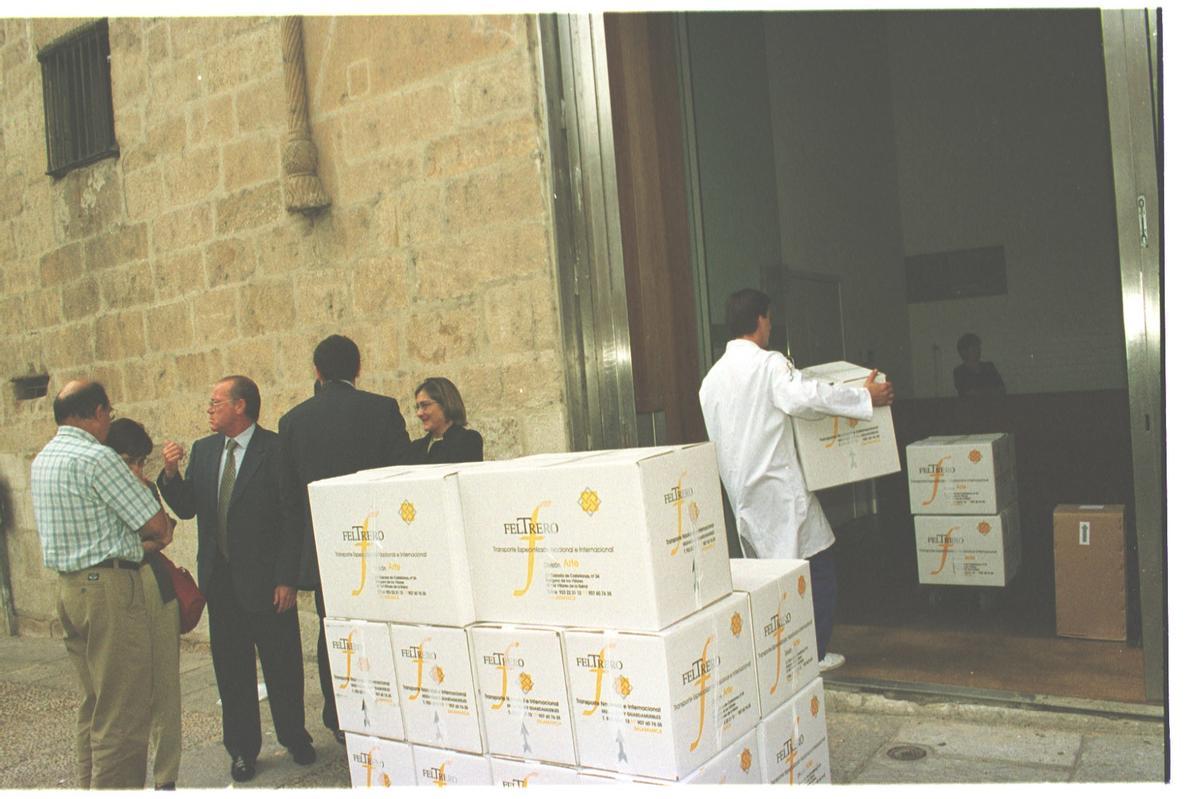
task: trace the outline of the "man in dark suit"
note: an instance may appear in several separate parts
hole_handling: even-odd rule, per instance
[[[316,607],[321,621],[317,647],[318,667],[324,700],[323,721],[340,743],[345,740],[339,726],[324,631],[325,603],[320,583],[307,487],[310,482],[372,468],[405,463],[410,440],[397,401],[391,398],[359,390],[353,385],[360,372],[360,353],[355,343],[345,336],[333,335],[318,343],[312,356],[320,390],[280,418],[282,499],[286,527],[302,531],[303,541],[296,585],[303,590],[315,590]]]
[[[161,495],[181,519],[198,518],[198,585],[207,599],[211,652],[222,706],[223,742],[231,757],[231,777],[240,782],[252,779],[262,740],[255,656],[257,646],[277,737],[298,764],[308,765],[316,758],[304,720],[302,651],[296,606],[295,578],[299,554],[300,528],[281,522],[278,465],[278,435],[256,424],[262,402],[256,384],[245,376],[228,376],[214,385],[207,411],[212,434],[194,443],[185,476],[178,474],[183,450],[175,441],[163,444],[164,468],[157,480]]]

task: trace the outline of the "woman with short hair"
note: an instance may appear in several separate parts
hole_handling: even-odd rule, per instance
[[[430,377],[421,383],[414,392],[417,416],[421,420],[426,436],[411,443],[409,462],[416,464],[475,462],[483,460],[483,444],[481,435],[476,431],[467,428],[465,405],[457,388],[451,381],[443,377]]]

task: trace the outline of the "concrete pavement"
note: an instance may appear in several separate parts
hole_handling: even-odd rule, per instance
[[[950,700],[933,694],[889,693],[838,683],[832,672],[826,702],[833,780],[841,785],[956,783],[1034,783],[1163,782],[1164,776],[1164,724],[1143,709],[1068,702],[1066,708],[1015,707],[990,700]],[[60,640],[33,637],[0,637],[0,789],[73,788],[73,728],[77,697],[74,673]],[[181,658],[184,740],[179,788],[217,788],[231,785],[228,758],[220,741],[220,712],[208,651],[203,645],[187,644]],[[344,751],[320,725],[320,697],[315,661],[306,662],[306,713],[319,760],[309,767],[297,766],[275,741],[268,722],[264,724],[264,743],[255,780],[238,787],[349,787]],[[270,718],[266,701],[260,704],[265,722]]]

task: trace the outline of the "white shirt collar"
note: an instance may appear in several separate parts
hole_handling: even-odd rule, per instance
[[[242,451],[246,450],[251,439],[256,429],[256,424],[253,423],[239,434],[232,438],[238,443],[239,447]],[[228,441],[228,437],[226,437],[226,442]]]

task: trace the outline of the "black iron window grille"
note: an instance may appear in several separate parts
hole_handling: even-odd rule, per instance
[[[113,121],[108,20],[100,20],[70,33],[39,51],[38,59],[42,66],[43,92],[48,163],[47,174],[57,178],[76,168],[118,154]]]

